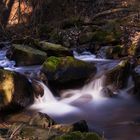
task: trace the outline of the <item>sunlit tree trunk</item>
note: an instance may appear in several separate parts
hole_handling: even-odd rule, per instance
[[[15,1],[16,0],[9,0],[8,5],[7,3],[7,7],[5,3],[4,11],[2,11],[1,15],[0,19],[1,17],[1,23],[4,28],[7,26],[10,15],[12,7]]]

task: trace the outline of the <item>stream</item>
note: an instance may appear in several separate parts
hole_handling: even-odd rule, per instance
[[[82,87],[78,89],[73,89],[65,90],[61,91],[61,97],[56,98],[45,84],[38,80],[38,84],[41,84],[44,89],[44,94],[42,97],[35,99],[34,104],[30,106],[30,108],[39,112],[46,113],[55,120],[60,123],[70,123],[75,122],[81,120],[86,120],[91,131],[94,131],[100,134],[109,140],[140,140],[140,102],[136,101],[129,93],[134,84],[130,75],[127,88],[122,90],[118,89],[113,93],[117,96],[110,98],[112,97],[107,97],[102,94],[104,86],[104,82],[106,79],[105,72],[115,66],[120,61],[114,60],[109,60],[102,58],[98,58],[93,54],[89,52],[85,52],[81,54],[74,52],[74,57],[81,60],[86,61],[95,62],[98,69],[97,75],[92,80]],[[0,67],[4,67],[4,68],[12,71],[16,71],[23,74],[30,74],[28,75],[36,74],[40,70],[41,66],[16,67],[14,61],[9,61],[5,56],[7,49],[8,48],[4,48],[0,50]]]

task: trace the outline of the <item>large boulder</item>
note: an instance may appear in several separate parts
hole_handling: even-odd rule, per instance
[[[118,45],[114,46],[111,46],[107,47],[105,52],[106,54],[106,58],[109,59],[118,59],[123,56],[124,56],[124,49],[122,45]]]
[[[71,82],[69,81],[84,79],[84,78],[88,78],[91,74],[95,74],[96,72],[96,68],[94,64],[92,64],[79,60],[78,60],[74,58],[69,56],[65,57],[56,57],[52,56],[47,59],[42,66],[42,71],[46,74],[49,81],[54,81],[60,83]]]
[[[139,91],[140,83],[140,65],[138,65],[133,71],[132,76],[133,74],[134,86],[135,84],[134,89],[134,94],[139,96],[140,98],[140,89]]]
[[[99,30],[93,32],[89,32],[83,33],[79,36],[79,44],[84,44],[90,42],[92,42],[98,45],[108,45],[120,43],[121,34],[119,32],[118,34],[114,32],[110,31],[106,31],[106,30],[99,29]]]
[[[44,41],[41,41],[39,47],[40,49],[46,52],[47,52],[48,56],[65,56],[70,55],[71,57],[72,53],[73,52],[69,51],[71,50],[59,44],[56,44]]]
[[[105,84],[108,85],[112,85],[114,89],[123,88],[127,86],[127,84],[130,72],[130,64],[128,60],[123,60],[119,63],[106,73],[106,79]]]
[[[31,84],[26,77],[16,72],[12,72],[7,70],[1,69],[0,70],[0,118],[9,114],[15,113],[22,110],[23,109],[29,105],[33,103],[33,96],[34,98],[32,86]]]
[[[47,56],[48,55],[44,52],[37,49],[32,48],[26,45],[13,44],[12,48],[8,51],[7,56],[10,59],[15,61],[17,66],[26,65],[26,66],[31,65],[37,65],[42,64],[45,60]]]

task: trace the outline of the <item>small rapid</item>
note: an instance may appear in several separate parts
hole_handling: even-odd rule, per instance
[[[140,136],[140,131],[139,127],[140,123],[140,113],[139,109],[140,107],[140,103],[131,97],[130,93],[134,86],[134,84],[131,75],[128,81],[128,86],[124,89],[118,89],[114,91],[115,97],[110,97],[104,96],[104,88],[106,88],[105,83],[107,77],[106,77],[105,73],[117,64],[118,64],[118,61],[110,60],[102,58],[98,58],[94,55],[89,52],[87,52],[80,54],[74,51],[74,57],[77,59],[96,63],[97,68],[98,72],[96,76],[95,76],[82,87],[77,89],[70,89],[59,91],[61,92],[60,97],[55,97],[51,91],[43,82],[39,81],[37,82],[44,90],[44,95],[36,98],[34,104],[29,107],[29,110],[35,110],[33,111],[44,113],[52,117],[56,121],[62,123],[70,123],[81,120],[86,120],[91,131],[95,131],[103,135],[110,140],[139,140]],[[36,74],[40,70],[41,66],[16,67],[14,61],[9,61],[6,57],[6,53],[7,49],[3,48],[0,52],[0,66],[4,68],[12,71],[16,71],[23,74],[30,74],[30,76]]]

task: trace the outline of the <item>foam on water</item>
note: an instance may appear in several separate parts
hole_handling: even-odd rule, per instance
[[[125,89],[117,91],[118,95],[114,98],[103,97],[101,93],[104,86],[104,81],[106,77],[105,77],[103,72],[115,66],[119,62],[98,58],[94,55],[88,52],[80,54],[74,52],[75,58],[80,60],[97,62],[96,65],[98,68],[98,72],[102,71],[100,75],[92,80],[88,83],[82,87],[78,89],[71,89],[62,91],[61,95],[62,95],[59,99],[55,97],[46,85],[42,82],[37,82],[42,86],[44,90],[44,96],[36,98],[34,104],[30,106],[30,109],[47,114],[58,122],[63,123],[69,123],[74,122],[80,120],[86,120],[90,128],[97,131],[102,134],[104,131],[106,139],[116,140],[139,139],[140,135],[139,126],[134,124],[134,120],[139,119],[140,117],[140,113],[139,109],[140,107],[140,103],[132,99],[128,94],[133,87],[132,77],[129,78],[128,87]],[[15,67],[15,62],[9,60],[5,57],[6,53],[6,50],[0,50],[0,66],[1,66],[12,71],[16,71],[22,73],[36,73],[40,68],[40,66],[19,67]]]
[[[112,61],[112,60],[100,58],[96,58],[96,55],[92,54],[93,53],[87,52],[87,51],[82,53],[82,54],[77,53],[79,52],[73,51],[74,57],[77,59],[89,62],[93,61],[91,62],[95,61],[93,62],[107,62],[105,61],[109,62],[107,61]]]

